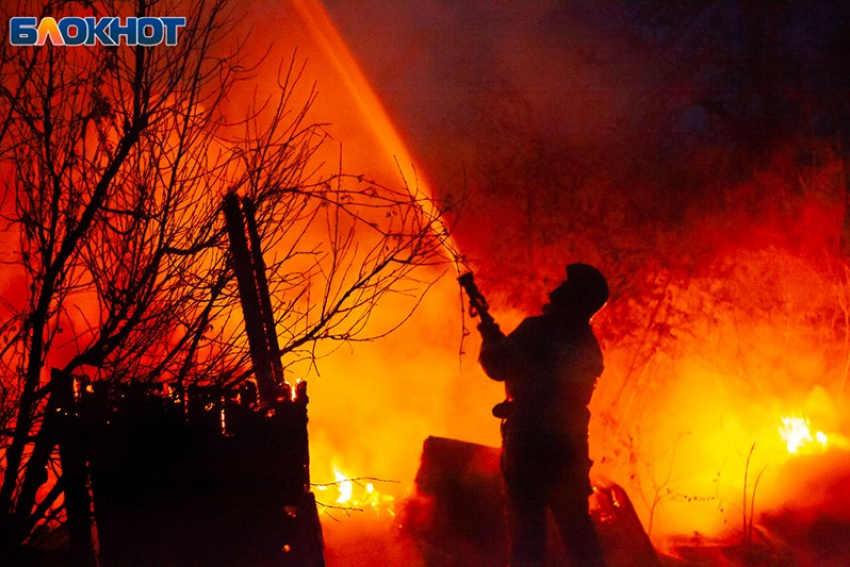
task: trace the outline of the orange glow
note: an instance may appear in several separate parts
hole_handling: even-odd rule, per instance
[[[432,287],[414,317],[395,333],[378,341],[348,345],[328,344],[333,353],[320,349],[316,366],[310,361],[286,361],[288,380],[305,379],[309,384],[311,475],[320,509],[335,520],[323,521],[330,565],[351,565],[353,554],[364,550],[364,537],[391,540],[397,503],[411,494],[423,441],[430,435],[445,435],[493,445],[498,443],[498,426],[490,415],[490,406],[503,397],[503,386],[485,379],[471,354],[460,361],[458,355],[461,337],[461,307],[458,285],[449,275]],[[422,214],[432,219],[437,213],[428,200],[432,190],[422,170],[414,166],[415,159],[319,2],[300,1],[289,4],[257,7],[268,11],[268,17],[255,18],[252,25],[261,27],[276,22],[287,21],[286,45],[276,44],[269,59],[288,60],[297,45],[298,62],[307,61],[302,87],[316,81],[318,95],[310,114],[317,120],[329,123],[327,130],[332,137],[318,151],[318,159],[329,164],[324,173],[334,173],[338,163],[343,170],[407,192],[423,207]],[[413,303],[408,297],[386,297],[369,317],[369,329],[389,329]],[[405,549],[394,562],[382,557],[386,564],[410,564],[415,552]],[[259,82],[273,88],[276,83],[272,65]],[[450,258],[457,254],[451,237],[441,234]],[[446,268],[438,268],[421,276],[427,282]],[[376,477],[390,482],[344,480]],[[368,513],[346,513],[338,508],[362,509]],[[472,353],[477,347],[473,338],[465,348]],[[336,552],[346,559],[333,563]],[[235,105],[249,96],[233,98]]]
[[[812,314],[827,311],[846,290],[844,279],[834,280],[821,261],[783,250],[767,249],[729,253],[723,260],[722,277],[705,276],[671,292],[665,306],[688,314],[689,320],[676,320],[669,347],[660,348],[631,374],[631,382],[621,391],[619,387],[635,361],[633,351],[623,342],[606,347],[606,368],[592,403],[591,444],[595,466],[592,474],[619,482],[631,478],[624,486],[657,546],[664,547],[669,535],[698,533],[714,537],[739,538],[766,513],[782,509],[822,473],[813,468],[810,477],[794,464],[806,458],[845,459],[847,448],[846,399],[844,393],[847,326],[839,326]],[[616,325],[618,321],[607,319],[599,324]],[[716,300],[717,294],[727,294],[723,301]]]
[[[782,468],[809,456],[850,450],[846,384],[850,371],[850,278],[840,264],[761,244],[717,253],[718,259],[699,274],[671,275],[656,317],[636,277],[632,297],[619,298],[620,313],[611,306],[595,322],[602,333],[626,326],[615,314],[633,311],[642,328],[603,342],[606,369],[592,402],[591,444],[595,478],[608,478],[624,487],[656,544],[677,533],[720,535],[740,528],[739,518],[781,508],[788,499],[790,481]],[[310,383],[309,427],[313,489],[327,510],[365,510],[384,538],[396,526],[402,500],[411,493],[423,440],[431,434],[498,446],[500,425],[490,414],[490,407],[503,398],[503,386],[486,379],[476,362],[479,337],[474,333],[462,343],[462,306],[458,286],[451,276],[431,288],[412,320],[395,333],[375,343],[336,343],[311,353],[317,359],[284,360],[293,401],[302,378]],[[319,94],[312,112],[314,120],[325,122],[332,137],[319,151],[319,161],[354,174],[362,173],[385,185],[405,187],[427,217],[439,217],[431,201],[432,188],[377,96],[318,0],[294,0],[293,4],[261,3],[245,25],[289,27],[264,36],[285,37],[288,43],[273,47],[269,61],[287,61],[295,45],[308,61],[302,86],[316,81]],[[390,297],[369,314],[367,331],[391,328],[415,299]],[[484,288],[503,331],[511,331],[523,316],[533,314],[545,298],[524,296],[527,313],[510,310]],[[346,529],[344,519],[327,540],[330,553],[354,554],[365,546],[356,536],[346,545],[336,532]],[[462,265],[457,245],[444,226],[439,226],[449,256]],[[493,259],[491,276],[509,281],[511,268]],[[275,84],[274,70],[260,68],[260,87]],[[83,328],[89,313],[79,308],[68,313]],[[837,302],[843,307],[846,319],[824,317]],[[234,116],[250,97],[233,95],[231,105]],[[227,332],[241,328],[239,316],[221,322]],[[660,268],[646,280],[669,278]],[[529,282],[510,283],[521,295]],[[211,190],[208,206],[217,206],[218,194]],[[407,557],[386,564],[416,564]],[[731,247],[727,234],[716,248]],[[198,359],[213,358],[215,353],[200,351]],[[61,365],[56,349],[50,363]]]

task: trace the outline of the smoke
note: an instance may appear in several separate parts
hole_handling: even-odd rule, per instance
[[[465,250],[479,264],[482,275],[528,310],[534,303],[521,300],[527,286],[541,286],[538,280],[563,277],[548,258],[582,258],[607,264],[608,272],[633,272],[650,257],[664,263],[684,253],[675,243],[695,240],[696,225],[703,220],[725,222],[748,212],[737,189],[757,169],[768,169],[777,150],[790,150],[789,163],[822,163],[834,150],[827,140],[810,136],[814,128],[834,135],[846,132],[846,110],[834,101],[846,87],[847,71],[836,68],[846,10],[836,3],[787,3],[784,8],[749,11],[723,3],[641,6],[607,2],[542,2],[529,6],[441,3],[403,7],[387,2],[372,2],[353,10],[344,3],[328,2],[330,12],[439,191],[467,195],[456,234]]]
[[[249,65],[261,60],[254,79],[231,92],[227,113],[235,117],[276,88],[281,62],[307,62],[295,98],[306,99],[315,83],[314,120],[327,123],[328,140],[315,165],[330,173],[340,169],[398,187],[406,182],[462,199],[455,235],[505,331],[539,308],[548,290],[564,278],[563,265],[575,259],[599,265],[610,278],[615,297],[595,323],[606,353],[606,369],[593,403],[594,474],[625,484],[652,536],[699,531],[714,534],[744,529],[749,508],[778,532],[777,512],[785,507],[795,522],[834,496],[846,469],[842,436],[850,436],[846,421],[850,296],[846,262],[844,146],[837,144],[847,132],[847,70],[836,32],[847,13],[835,3],[783,3],[784,8],[750,15],[728,2],[665,4],[665,8],[606,2],[483,3],[479,2],[412,3],[377,1],[355,4],[328,0],[326,4],[347,45],[323,41],[307,23],[300,3],[259,2],[233,20]],[[350,477],[374,477],[374,489],[400,501],[410,494],[424,438],[435,435],[497,446],[498,425],[489,408],[502,398],[501,386],[486,379],[476,364],[477,337],[462,338],[461,299],[451,271],[428,294],[413,318],[397,332],[379,342],[347,345],[310,366],[289,365],[288,378],[308,378],[313,482],[335,482],[334,469]],[[325,520],[330,565],[375,564],[375,554],[394,564],[415,564],[411,544],[395,537],[396,526],[386,506],[381,513],[325,510],[340,521]],[[829,455],[790,456],[778,433],[782,417],[799,413],[833,440]],[[411,304],[400,300],[378,306],[372,325],[389,328]],[[823,475],[837,480],[809,500],[786,497],[810,492],[813,481]],[[746,30],[759,21],[775,32],[748,44]],[[753,53],[774,53],[755,66],[772,72],[753,75]],[[364,559],[364,541],[378,542]],[[385,120],[378,96],[393,120]]]
[[[610,278],[615,296],[595,322],[606,352],[606,368],[593,403],[595,473],[625,484],[652,535],[699,532],[742,536],[752,515],[781,507],[789,492],[782,475],[794,461],[778,435],[782,416],[803,415],[838,440],[849,431],[840,417],[847,406],[846,155],[848,74],[840,65],[848,7],[837,2],[738,5],[718,2],[653,5],[590,2],[533,4],[431,3],[405,7],[393,2],[371,2],[354,10],[344,2],[327,1],[328,10],[438,190],[465,198],[455,234],[504,328],[511,329],[500,308],[513,307],[527,314],[536,312],[547,291],[563,277],[563,264],[578,260],[598,264]],[[799,467],[800,478],[816,478],[824,469]]]
[[[777,433],[783,416],[802,414],[836,440],[849,431],[839,418],[846,404],[846,278],[844,264],[844,180],[841,150],[823,137],[804,135],[813,123],[839,137],[841,112],[811,80],[787,70],[810,57],[827,67],[836,48],[828,10],[814,10],[805,24],[794,18],[801,7],[791,2],[788,13],[763,16],[787,36],[772,48],[790,64],[760,63],[778,72],[746,81],[759,45],[747,45],[745,31],[760,18],[726,5],[684,5],[663,10],[594,3],[536,3],[532,6],[373,2],[357,6],[328,1],[328,9],[354,56],[349,59],[340,44],[322,47],[296,10],[269,4],[253,8],[256,36],[277,38],[266,62],[288,59],[293,45],[307,62],[304,83],[316,81],[318,97],[313,110],[333,138],[322,155],[327,165],[392,183],[401,181],[395,162],[420,164],[416,174],[422,185],[463,200],[454,233],[504,329],[509,330],[526,314],[535,312],[570,260],[599,264],[612,282],[613,301],[595,322],[606,353],[606,369],[593,404],[594,474],[624,484],[655,541],[679,533],[742,534],[751,518],[784,505],[782,471],[793,459]],[[467,337],[461,359],[460,296],[450,273],[429,294],[413,319],[387,340],[344,347],[312,368],[288,370],[310,380],[312,471],[314,483],[333,481],[333,467],[348,475],[398,481],[374,486],[401,501],[411,491],[422,441],[433,434],[497,446],[499,431],[488,410],[502,394],[475,365],[476,338]],[[329,526],[329,553],[342,565],[355,559],[344,551],[353,532],[381,538],[368,519],[343,517]],[[388,127],[379,109],[361,101],[375,95],[371,81],[393,118]],[[402,308],[387,303],[374,322],[383,326]],[[361,66],[370,81],[351,83],[352,66]],[[407,544],[386,536],[393,553],[408,554]],[[812,90],[808,107],[794,93]],[[821,29],[821,43],[813,43],[812,29]],[[785,87],[796,79],[803,82],[793,93]],[[258,81],[273,84],[270,72]]]
[[[417,564],[415,546],[398,531],[404,499],[412,494],[422,443],[430,435],[459,437],[497,446],[499,425],[489,414],[490,407],[504,396],[501,385],[486,380],[475,362],[476,339],[462,337],[462,303],[453,268],[449,264],[420,275],[424,283],[442,277],[430,290],[412,318],[401,329],[378,341],[329,345],[338,349],[320,350],[314,363],[285,360],[287,380],[307,379],[309,396],[311,475],[325,531],[328,565]],[[262,97],[275,89],[279,62],[289,62],[295,49],[296,66],[306,64],[292,100],[303,100],[314,85],[317,96],[309,114],[312,120],[325,123],[328,136],[313,165],[326,175],[342,171],[400,189],[409,186],[413,192],[429,190],[426,173],[410,167],[414,160],[391,122],[382,116],[383,111],[369,83],[314,3],[298,2],[287,4],[266,3],[252,6],[252,17],[237,30],[245,32],[250,25],[252,38],[261,38],[247,58],[267,52],[253,82],[234,95],[228,111],[238,116],[252,96]],[[381,332],[396,325],[413,306],[424,285],[409,297],[391,297],[380,302],[371,313],[367,333]],[[338,478],[362,479],[357,486],[372,484],[370,501],[340,500]],[[463,346],[470,352],[464,356],[458,353]]]

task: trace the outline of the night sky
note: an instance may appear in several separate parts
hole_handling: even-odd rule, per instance
[[[402,3],[376,0],[354,4],[330,0],[324,4],[437,189],[465,199],[455,232],[492,286],[508,280],[492,264],[508,265],[518,278],[504,290],[521,304],[520,290],[560,276],[550,257],[579,258],[603,264],[618,279],[646,264],[649,253],[662,263],[710,263],[722,245],[710,234],[711,247],[683,250],[675,243],[694,238],[693,232],[761,224],[765,217],[800,216],[795,204],[790,211],[782,187],[741,187],[766,170],[789,178],[799,169],[849,157],[844,140],[850,132],[850,71],[846,64],[850,38],[850,5],[843,2],[550,2],[520,3],[454,2]],[[750,233],[793,233],[806,228],[784,226],[780,217],[766,231],[754,226]],[[837,187],[822,198],[831,204],[844,198]]]

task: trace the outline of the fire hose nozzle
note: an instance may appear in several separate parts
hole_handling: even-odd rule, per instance
[[[466,292],[470,303],[470,316],[480,316],[483,321],[493,319],[489,315],[489,306],[485,298],[478,288],[474,281],[474,276],[471,271],[458,276],[458,281]]]

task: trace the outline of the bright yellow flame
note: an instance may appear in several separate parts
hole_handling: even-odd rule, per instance
[[[336,501],[337,504],[351,504],[352,502],[353,483],[347,476],[336,469],[334,469],[335,481],[337,484],[339,495]]]
[[[335,467],[333,469],[335,480],[334,485],[337,489],[338,495],[335,504],[351,508],[364,510],[370,508],[378,514],[386,513],[391,517],[395,517],[394,504],[395,498],[391,495],[382,493],[377,490],[372,482],[360,482]],[[323,485],[320,490],[327,490]]]
[[[827,444],[828,438],[825,433],[818,431],[813,435],[810,429],[810,422],[808,418],[798,417],[781,417],[782,424],[779,427],[779,434],[785,443],[789,453],[794,454],[798,454],[800,450],[815,447],[825,448]]]

